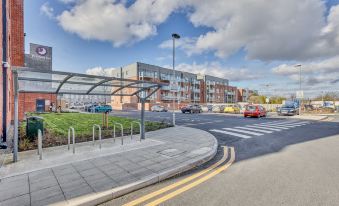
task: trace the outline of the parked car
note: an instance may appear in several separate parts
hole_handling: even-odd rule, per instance
[[[240,113],[240,106],[236,104],[233,104],[225,106],[224,111],[224,113],[238,113],[236,114]]]
[[[280,107],[277,111],[278,115],[299,115],[299,109],[297,104],[291,103],[285,103],[284,105]]]
[[[257,105],[248,105],[245,107],[244,116],[245,117],[266,117],[267,114],[265,108],[263,106]]]
[[[183,107],[181,107],[182,114],[183,113],[187,113],[185,112],[192,113],[201,113],[202,111],[201,107],[202,106],[198,105],[194,104],[196,105],[187,105]]]
[[[212,112],[217,113],[218,113],[222,112],[221,107],[218,105],[214,105],[212,108]]]
[[[209,112],[209,107],[207,106],[201,106],[202,111],[205,112]]]
[[[168,111],[164,106],[160,105],[155,105],[151,107],[151,111],[154,112],[167,112]]]
[[[99,106],[95,104],[94,105],[90,105],[85,108],[85,111],[90,112],[95,112],[95,107]]]
[[[103,113],[106,112],[111,112],[112,111],[112,107],[109,105],[103,105],[99,106],[96,106],[95,108],[95,112]]]

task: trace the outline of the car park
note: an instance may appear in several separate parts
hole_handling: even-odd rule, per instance
[[[192,105],[188,105],[181,107],[181,112],[184,113],[201,113],[202,111],[201,106],[196,104]]]
[[[209,110],[208,106],[201,106],[202,111],[205,112],[209,112]]]
[[[240,106],[236,104],[232,104],[230,105],[226,105],[224,109],[224,113],[236,113],[236,114],[240,113]]]
[[[160,105],[155,105],[151,107],[151,111],[154,112],[167,112],[168,111],[164,106]]]
[[[244,116],[245,117],[266,117],[267,114],[265,108],[263,106],[259,105],[248,105],[245,107]]]
[[[101,106],[96,106],[94,109],[94,111],[99,113],[110,112],[112,111],[112,107],[109,105],[99,105]]]

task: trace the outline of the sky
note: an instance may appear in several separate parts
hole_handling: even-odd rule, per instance
[[[176,43],[176,69],[196,73],[202,73],[230,79],[230,85],[246,88],[255,89],[270,96],[276,95],[289,96],[299,89],[299,68],[302,72],[302,87],[306,97],[313,97],[330,91],[339,92],[339,0],[244,0],[240,1],[218,0],[209,1],[203,0],[35,0],[25,1],[25,15],[26,51],[29,52],[29,43],[35,43],[53,47],[53,70],[96,74],[109,71],[135,62],[140,62],[172,68],[172,46],[171,33],[178,33],[181,37]],[[301,63],[301,67],[294,66]]]

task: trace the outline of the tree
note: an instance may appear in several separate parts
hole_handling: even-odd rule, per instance
[[[338,92],[328,92],[322,95],[318,95],[314,100],[319,101],[334,101],[339,100],[339,96]]]

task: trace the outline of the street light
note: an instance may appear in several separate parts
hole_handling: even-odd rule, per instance
[[[176,78],[175,75],[175,39],[179,39],[180,37],[181,36],[175,33],[172,34],[173,46],[173,79],[174,77],[173,85]],[[176,99],[175,96],[175,92],[173,89],[173,124],[175,127],[175,103]]]
[[[295,65],[296,68],[299,67],[299,94],[302,95],[303,95],[302,93],[301,78],[301,67],[302,65],[300,64]],[[302,100],[302,96],[300,97],[299,110],[299,115],[301,115],[301,108]]]

